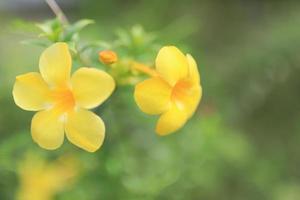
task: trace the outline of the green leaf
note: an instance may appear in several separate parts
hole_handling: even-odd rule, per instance
[[[79,32],[84,28],[89,25],[94,23],[94,21],[89,19],[84,19],[80,20],[71,25],[70,25],[67,27],[62,39],[64,41],[70,41],[74,39],[75,39],[76,35],[78,35]]]
[[[60,36],[63,30],[63,25],[56,17],[56,19],[45,21],[47,22],[41,23],[36,24],[36,26],[43,32],[38,36],[42,37],[45,37],[50,40],[50,41],[55,42],[59,41]]]
[[[51,43],[49,41],[38,39],[29,39],[21,41],[22,44],[27,45],[33,45],[43,47],[48,47]]]
[[[115,41],[116,45],[121,46],[129,47],[131,44],[131,39],[129,33],[124,29],[117,29],[116,32],[117,40]]]
[[[32,22],[19,19],[15,19],[17,20],[12,20],[11,24],[10,22],[10,26],[9,28],[14,32],[18,32],[22,31],[21,32],[37,34],[39,30],[33,22],[32,24]]]
[[[44,23],[39,23],[35,25],[46,35],[53,33],[52,32],[51,26],[48,25],[50,24]]]
[[[76,22],[72,25],[73,29],[78,32],[84,28],[88,25],[93,24],[94,22],[94,20],[87,19],[84,19],[80,20]]]

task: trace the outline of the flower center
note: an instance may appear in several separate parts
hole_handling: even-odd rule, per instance
[[[54,102],[54,107],[59,110],[58,111],[62,113],[67,112],[71,110],[75,107],[75,100],[72,91],[68,88],[57,88],[52,91],[52,95]]]
[[[171,100],[176,103],[179,107],[184,107],[184,103],[186,99],[189,95],[193,95],[191,94],[191,90],[193,86],[192,82],[187,80],[179,80],[175,85],[172,90],[171,96]]]

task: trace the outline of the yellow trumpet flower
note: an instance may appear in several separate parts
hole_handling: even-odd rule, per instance
[[[30,153],[25,158],[20,164],[18,172],[20,183],[16,196],[16,200],[52,200],[56,194],[62,191],[67,187],[70,187],[75,180],[75,178],[78,174],[79,168],[76,161],[73,157],[67,156],[61,157],[61,159],[53,161],[48,161],[37,155]]]
[[[38,111],[34,116],[31,123],[31,132],[33,140],[41,147],[50,150],[56,149],[62,145],[64,138],[64,131],[69,141],[75,145],[87,151],[92,152],[96,151],[102,145],[105,134],[105,127],[102,119],[92,112],[87,110],[96,107],[106,100],[111,94],[115,87],[115,83],[112,77],[103,71],[92,68],[80,68],[70,77],[72,63],[72,59],[68,47],[66,43],[59,42],[52,45],[44,51],[40,57],[39,64],[40,73],[32,72],[17,76],[13,91],[13,95],[15,103],[24,110],[33,111]]]
[[[191,55],[187,54],[186,56],[177,48],[173,46],[166,46],[161,49],[158,54],[156,60],[156,70],[157,74],[148,79],[141,82],[136,85],[134,95],[135,100],[138,106],[143,112],[153,115],[161,115],[158,120],[156,127],[157,134],[162,135],[167,135],[181,128],[194,113],[202,97],[202,88],[200,84],[200,75],[198,71],[196,62]]]

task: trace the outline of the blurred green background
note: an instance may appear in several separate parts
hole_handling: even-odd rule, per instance
[[[87,153],[70,144],[65,140],[63,147],[55,151],[47,151],[40,148],[32,141],[30,134],[30,121],[33,113],[21,110],[14,103],[11,92],[16,75],[37,70],[38,59],[43,48],[21,44],[21,41],[34,36],[33,28],[24,25],[22,21],[40,22],[54,16],[43,0],[0,0],[0,7],[0,200],[14,199],[20,185],[17,166],[21,165],[25,153],[32,150],[50,162],[66,152],[70,153],[79,161],[81,170],[76,177],[76,181],[55,195],[54,199],[63,200],[134,199],[167,199],[178,200],[185,199],[226,200],[294,200],[300,199],[300,67],[300,2],[296,0],[275,1],[269,0],[147,0],[120,0],[100,1],[94,0],[84,1],[66,0],[57,1],[71,21],[83,18],[94,19],[96,23],[83,31],[81,37],[87,40],[110,40],[118,28],[129,28],[137,24],[142,25],[146,31],[157,35],[157,43],[164,45],[172,44],[193,55],[198,62],[203,90],[203,98],[196,113],[183,129],[167,137],[159,137],[155,135],[154,130],[156,119],[139,111],[133,100],[133,87],[126,86],[119,88],[107,102],[95,111],[104,119],[107,128],[104,146],[94,154]]]

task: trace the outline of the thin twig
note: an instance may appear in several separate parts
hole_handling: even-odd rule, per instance
[[[60,7],[59,6],[56,2],[55,0],[45,0],[46,2],[49,6],[53,12],[63,24],[67,25],[69,23],[67,18]]]

